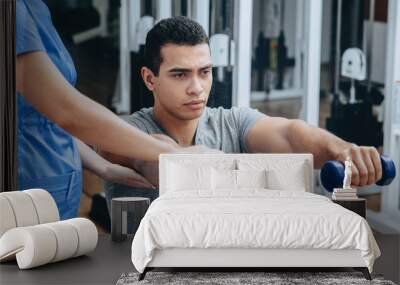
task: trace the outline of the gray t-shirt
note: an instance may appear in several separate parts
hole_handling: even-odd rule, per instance
[[[248,132],[256,121],[265,115],[254,109],[243,107],[234,107],[230,109],[225,109],[221,107],[217,108],[210,108],[206,107],[199,120],[195,138],[195,145],[201,144],[211,148],[221,150],[226,153],[244,153],[248,152],[246,145],[245,139]],[[130,115],[122,117],[126,122],[149,134],[163,134],[168,135],[155,119],[154,115],[153,108],[145,108]],[[105,185],[106,195],[108,200],[114,197],[121,196],[141,196],[149,194],[152,200],[159,194],[151,194],[153,190],[148,190],[144,192],[122,185],[106,182]]]
[[[241,153],[248,152],[246,147],[245,138],[248,132],[252,126],[257,120],[265,115],[254,109],[242,107],[234,107],[230,109],[225,109],[221,107],[217,108],[210,108],[206,107],[199,120],[195,138],[195,145],[201,144],[211,148],[221,150],[227,153]],[[163,134],[168,135],[164,129],[159,125],[154,116],[153,108],[145,108],[141,110],[123,118],[126,121],[132,125],[149,134]]]

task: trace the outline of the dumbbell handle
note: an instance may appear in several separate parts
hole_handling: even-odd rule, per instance
[[[332,192],[336,188],[342,188],[343,186],[344,173],[345,167],[341,162],[332,160],[325,163],[321,169],[320,176],[322,185],[327,191]],[[380,186],[388,185],[392,182],[396,175],[396,170],[394,162],[388,156],[381,155],[380,157],[382,168],[382,177],[376,184]]]

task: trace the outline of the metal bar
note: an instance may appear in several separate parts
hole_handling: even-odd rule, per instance
[[[137,22],[140,18],[140,0],[121,0],[120,15],[120,59],[119,82],[120,86],[119,90],[120,92],[119,101],[114,104],[115,108],[118,113],[131,113],[131,59],[130,55],[131,51],[137,51],[138,49],[135,39],[135,34]]]
[[[210,4],[210,0],[193,0],[192,7],[192,15],[194,20],[201,24],[205,31],[208,36],[209,34],[209,24]]]
[[[337,15],[336,32],[336,36],[335,57],[335,71],[334,94],[339,94],[340,71],[341,45],[340,47],[341,42],[341,31],[342,11],[342,0],[338,0],[337,9]]]
[[[170,0],[157,0],[156,8],[156,17],[155,22],[157,22],[163,19],[168,18],[172,16],[172,1]]]
[[[190,18],[192,18],[192,1],[190,0],[186,0],[187,5],[186,8],[187,8],[186,13],[187,15],[186,16]]]
[[[320,81],[320,65],[321,43],[322,9],[322,0],[310,0],[305,2],[305,8],[304,12],[305,26],[304,32],[306,37],[305,60],[304,69],[304,94],[301,114],[301,118],[311,125],[318,126],[319,122],[319,103]]]
[[[118,113],[130,112],[130,69],[130,41],[128,27],[129,27],[128,14],[128,10],[129,4],[128,0],[121,0],[120,17],[120,80],[120,99],[116,107]]]
[[[275,90],[271,90],[267,95],[267,92],[263,91],[252,91],[251,94],[251,100],[252,102],[263,101],[271,101],[280,100],[293,99],[302,98],[304,93],[305,92],[301,89],[291,88],[293,89]]]
[[[100,26],[94,28],[78,33],[73,35],[72,38],[73,42],[77,45],[81,43],[94,38],[98,36],[103,36],[104,28]]]
[[[388,8],[388,21],[387,40],[385,89],[386,91],[384,103],[384,153],[392,158],[397,166],[400,167],[400,158],[399,141],[396,136],[396,126],[395,122],[396,106],[396,100],[400,100],[400,91],[397,93],[396,86],[396,81],[400,80],[400,55],[398,51],[400,50],[400,2],[396,0],[390,0]],[[393,217],[400,216],[400,180],[398,174],[397,178],[388,186],[382,192],[382,211]]]
[[[302,79],[302,74],[303,58],[302,56],[304,52],[304,36],[303,29],[304,17],[303,12],[304,2],[303,0],[299,0],[295,2],[297,7],[296,8],[296,28],[295,51],[295,56],[294,79],[294,88],[299,89],[303,87],[301,77]]]
[[[235,0],[234,13],[235,25],[234,29],[235,53],[235,64],[233,72],[233,84],[232,105],[237,106],[248,107],[250,104],[250,97],[251,87],[250,83],[251,75],[251,52],[252,19],[253,1],[251,0]]]
[[[130,51],[134,51],[137,52],[139,51],[139,44],[137,43],[136,36],[136,27],[141,17],[141,1],[139,0],[127,0],[126,11],[126,15],[127,19],[125,22],[126,26],[127,24],[126,31],[128,36],[128,40]]]
[[[367,36],[366,41],[366,49],[365,53],[366,53],[367,74],[367,89],[369,93],[371,89],[371,79],[372,59],[372,53],[373,33],[374,24],[375,6],[375,0],[369,0],[370,5],[369,10],[369,19],[367,27],[368,29],[366,35]]]

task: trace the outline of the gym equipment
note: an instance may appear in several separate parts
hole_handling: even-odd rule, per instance
[[[378,147],[383,145],[383,137],[382,124],[373,113],[373,105],[381,105],[384,98],[380,84],[372,83],[369,72],[371,63],[370,57],[371,49],[372,34],[368,26],[367,37],[365,40],[367,44],[364,52],[359,49],[362,45],[363,23],[364,17],[361,12],[364,4],[359,1],[347,1],[337,0],[336,20],[335,59],[335,72],[334,81],[333,100],[331,104],[331,115],[326,120],[326,129],[345,140],[353,142],[359,145],[366,145]],[[349,95],[349,100],[342,100],[342,94]],[[346,49],[341,60],[340,59],[341,51]],[[373,13],[370,10],[370,23],[373,17]],[[349,80],[343,77],[351,78]],[[347,28],[342,29],[342,26]]]
[[[265,19],[262,20],[261,29],[258,35],[257,45],[254,52],[255,56],[252,63],[254,68],[257,72],[256,90],[260,91],[264,91],[268,94],[271,90],[280,90],[284,89],[285,72],[290,62],[288,58],[288,49],[285,42],[286,41],[284,31],[284,1],[278,0],[264,2],[260,7],[265,13]]]
[[[354,80],[365,80],[366,76],[366,61],[364,53],[360,49],[356,48],[348,48],[344,53],[342,57],[342,62],[341,75],[345,77],[351,78],[350,98],[349,101],[350,104],[354,104],[356,101],[355,91]]]
[[[320,176],[321,184],[327,191],[332,192],[334,188],[342,188],[342,185],[344,177],[344,166],[341,162],[332,160],[325,163],[321,169]],[[388,156],[381,155],[380,160],[381,158],[382,172],[382,179],[375,183],[380,186],[388,185],[392,182],[396,175],[396,168],[394,162]]]
[[[214,78],[209,97],[207,105],[209,107],[215,107],[232,108],[232,68],[231,68],[234,64],[232,55],[234,48],[234,43],[229,35],[224,33],[219,33],[211,36],[210,39],[210,47],[213,65],[213,74],[217,74]]]

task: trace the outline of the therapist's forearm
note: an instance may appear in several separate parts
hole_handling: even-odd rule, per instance
[[[109,110],[87,98],[86,96],[81,95],[80,102],[68,102],[71,114],[60,123],[60,126],[75,136],[81,139],[91,145],[95,145],[104,150],[117,154],[124,155],[138,159],[149,161],[153,161],[158,160],[159,153],[168,152],[173,149],[171,146],[159,141],[157,141],[146,134],[130,125],[119,118]],[[83,113],[85,118],[80,118]]]
[[[91,148],[80,140],[76,138],[75,139],[76,143],[79,151],[82,163],[84,168],[92,172],[98,176],[100,177],[104,177],[104,175],[107,169],[107,167],[111,165],[112,163],[108,161],[99,155]]]
[[[170,145],[154,139],[120,119],[113,113],[101,105],[93,101],[82,94],[67,82],[45,53],[41,52],[34,52],[18,56],[17,61],[17,89],[35,108],[61,127],[87,144],[101,147],[101,149],[114,153],[148,161],[153,161],[157,160],[160,153],[172,151],[174,148]]]

